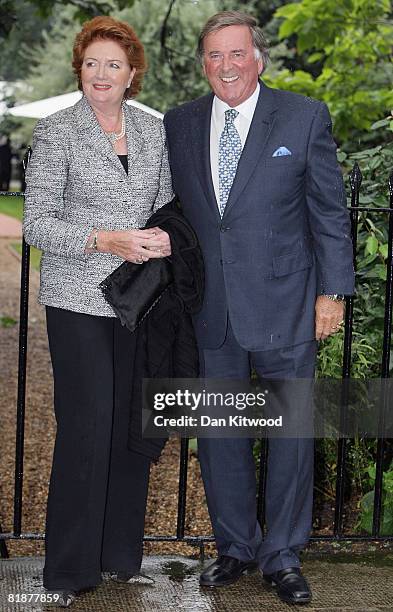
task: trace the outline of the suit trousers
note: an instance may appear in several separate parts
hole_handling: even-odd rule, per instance
[[[310,438],[269,438],[268,443],[268,456],[265,507],[267,532],[264,538],[257,517],[256,499],[257,495],[255,465],[253,455],[253,438],[198,438],[198,452],[209,512],[219,555],[227,555],[243,560],[257,560],[262,571],[268,574],[286,568],[300,565],[298,554],[308,541],[312,524],[313,472],[314,440]],[[248,352],[238,344],[229,322],[226,337],[222,346],[216,349],[200,349],[201,376],[209,378],[249,379],[252,365],[260,376],[272,379],[314,378],[317,342],[309,342],[285,348],[255,352]]]
[[[150,465],[150,459],[127,449],[133,366],[136,344],[134,335],[121,325],[117,318],[92,316],[47,306],[47,329],[54,376],[54,401],[57,429],[49,491],[46,524],[44,586],[49,590],[64,589],[81,590],[101,583],[101,571],[122,571],[138,573],[142,559],[144,524]]]

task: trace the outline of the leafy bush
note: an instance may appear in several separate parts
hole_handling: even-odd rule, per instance
[[[382,353],[386,272],[386,260],[388,253],[388,212],[359,212],[357,239],[357,271],[356,294],[354,302],[354,327],[352,353],[352,365],[351,376],[355,378],[379,377]],[[343,151],[339,151],[338,155],[343,167],[348,191],[349,175],[355,162],[359,165],[362,176],[359,205],[377,208],[385,208],[389,206],[389,191],[388,180],[393,168],[393,143],[388,141],[390,132],[393,128],[393,116],[389,117],[372,125],[373,130],[384,144],[352,154],[347,154]],[[325,342],[319,353],[318,372],[320,376],[337,378],[341,376],[343,341],[343,335],[333,335]],[[348,206],[352,199],[348,194]]]
[[[354,304],[354,324],[351,365],[351,377],[364,379],[378,377],[381,373],[382,350],[385,307],[386,260],[388,252],[388,214],[383,212],[359,212],[357,243],[357,286]],[[349,192],[349,175],[356,161],[363,175],[358,205],[384,209],[389,206],[388,178],[393,168],[393,144],[388,142],[390,132],[393,128],[392,115],[372,125],[371,139],[384,143],[375,147],[351,154],[340,151],[338,155],[343,167]],[[375,460],[376,440],[358,438],[347,441],[347,452],[345,496],[348,501],[352,494],[362,496],[360,504],[360,520],[357,527],[371,533],[374,493],[370,470]],[[316,442],[316,485],[317,501],[325,497],[334,500],[335,493],[337,444],[335,440],[324,439]],[[343,334],[336,334],[327,339],[319,351],[317,376],[339,378],[342,372]],[[383,520],[381,526],[381,535],[393,534],[392,511],[393,499],[389,487],[393,472],[384,472]],[[388,454],[393,451],[388,444]],[[352,202],[349,195],[348,206]]]
[[[389,0],[347,0],[343,2],[332,2],[328,0],[302,0],[301,2],[289,3],[276,10],[275,17],[283,18],[278,35],[294,46],[297,55],[301,56],[305,70],[282,70],[273,80],[273,86],[299,92],[323,100],[328,104],[335,122],[335,132],[341,142],[345,141],[347,147],[356,150],[358,138],[362,138],[373,122],[382,117],[393,104],[391,51],[393,43],[393,30],[391,20],[391,5]]]
[[[393,535],[393,461],[388,470],[384,472],[382,495],[382,504],[380,530],[381,535]],[[364,495],[360,502],[360,520],[358,524],[358,528],[365,531],[370,534],[372,533],[374,498],[375,490],[374,488]],[[374,487],[376,475],[376,466],[374,464],[368,466],[366,471],[369,477],[370,485]]]

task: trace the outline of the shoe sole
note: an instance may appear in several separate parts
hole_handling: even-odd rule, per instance
[[[237,577],[228,579],[219,583],[215,583],[205,582],[204,581],[200,579],[199,581],[199,585],[203,587],[206,587],[215,588],[223,586],[227,586],[236,582],[243,576],[246,575],[251,575],[255,573],[259,567],[255,566],[255,568],[248,568],[241,572]]]

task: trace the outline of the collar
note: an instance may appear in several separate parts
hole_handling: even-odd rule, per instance
[[[105,135],[98,121],[94,112],[85,96],[83,96],[72,108],[77,126],[79,132],[84,139],[103,156],[112,161],[124,173],[124,169],[108,138]],[[144,142],[140,126],[134,116],[133,107],[128,105],[123,100],[122,105],[125,114],[128,157],[129,168],[137,158]]]
[[[77,101],[72,108],[74,113],[74,116],[80,130],[97,131],[101,131],[100,125],[96,116],[85,95],[83,95],[80,100]],[[122,108],[125,114],[127,134],[129,130],[134,131],[141,135],[141,129],[134,116],[133,107],[127,104],[124,99],[122,102]]]
[[[252,95],[246,100],[244,102],[233,108],[238,111],[240,115],[244,116],[250,123],[253,117],[256,106],[259,96],[260,90],[260,86],[259,81]],[[215,120],[222,118],[225,113],[225,111],[231,108],[227,103],[223,101],[215,95],[213,101],[212,113]]]

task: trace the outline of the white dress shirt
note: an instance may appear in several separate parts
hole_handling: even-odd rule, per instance
[[[210,158],[212,178],[217,204],[218,205],[220,200],[219,193],[219,173],[218,168],[219,146],[220,137],[225,125],[225,111],[231,108],[228,104],[223,101],[216,96],[214,96],[212,107],[210,137]],[[234,122],[240,137],[243,150],[246,141],[258,99],[260,90],[259,82],[254,92],[246,101],[233,108],[239,113]]]

